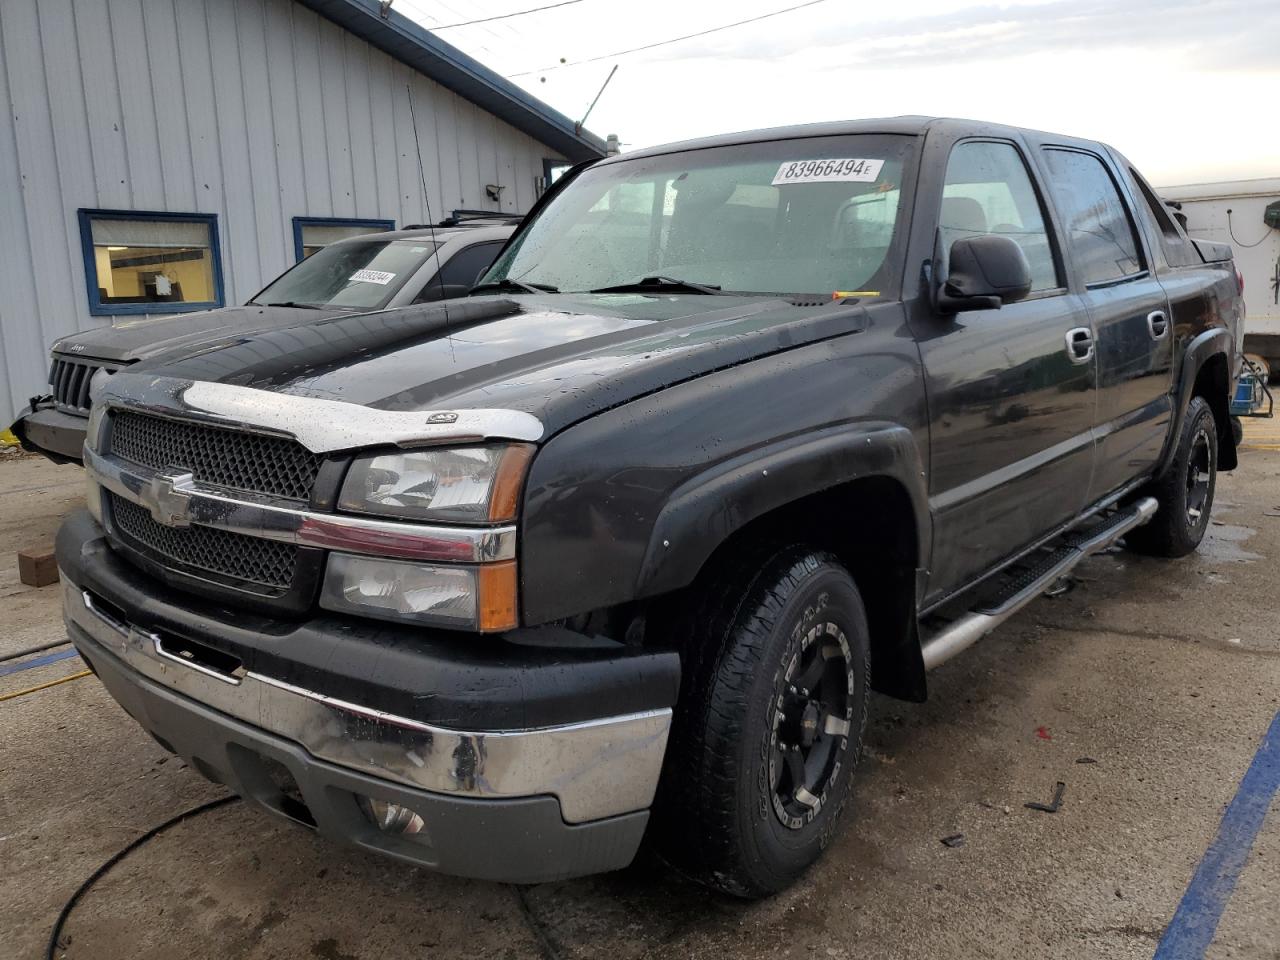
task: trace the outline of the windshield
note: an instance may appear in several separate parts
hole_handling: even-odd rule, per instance
[[[435,248],[429,240],[416,238],[407,240],[374,239],[343,241],[329,245],[297,264],[270,284],[250,302],[258,304],[284,304],[314,307],[345,307],[358,310],[381,309],[418,270]]]
[[[860,135],[773,141],[681,152],[609,163],[585,171],[539,213],[483,279],[490,283],[506,280],[558,288],[561,292],[585,292],[661,277],[737,292],[785,294],[880,291],[893,271],[889,252],[897,237],[902,201],[899,185],[915,138],[890,135]]]

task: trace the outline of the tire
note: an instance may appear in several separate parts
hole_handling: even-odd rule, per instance
[[[1234,445],[1238,447],[1243,443],[1244,435],[1244,430],[1241,418],[1236,415],[1231,418],[1231,428]]]
[[[819,857],[834,835],[861,751],[869,696],[869,635],[864,607],[854,581],[831,554],[797,547],[752,554],[709,580],[689,631],[682,684],[655,816],[658,849],[670,863],[692,878],[737,897],[756,898],[783,890]]]
[[[1181,430],[1173,461],[1163,476],[1143,492],[1158,499],[1159,508],[1151,521],[1126,535],[1126,546],[1137,552],[1155,556],[1180,557],[1191,553],[1198,547],[1208,527],[1216,484],[1218,449],[1218,439],[1214,416],[1207,402],[1198,396],[1191,399]]]

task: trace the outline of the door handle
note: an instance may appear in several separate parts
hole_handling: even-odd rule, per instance
[[[1065,336],[1066,348],[1069,357],[1074,364],[1085,364],[1092,359],[1094,352],[1094,341],[1092,331],[1086,327],[1077,327],[1068,331]]]
[[[1167,316],[1163,311],[1157,310],[1148,314],[1147,319],[1147,324],[1152,338],[1156,340],[1162,339],[1168,332],[1169,326]]]

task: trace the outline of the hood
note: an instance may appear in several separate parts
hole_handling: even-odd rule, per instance
[[[147,363],[113,379],[149,376],[224,383],[315,398],[343,401],[388,411],[436,411],[499,408],[528,412],[542,420],[547,436],[576,420],[683,380],[769,354],[863,329],[868,310],[855,304],[794,304],[778,299],[688,295],[627,295],[484,297],[333,318],[289,329],[263,331],[168,362]]]
[[[350,314],[351,310],[298,308],[250,305],[185,313],[160,318],[140,317],[64,337],[53,345],[53,352],[126,364],[166,354],[171,350],[194,347],[251,332],[291,326],[341,314]]]

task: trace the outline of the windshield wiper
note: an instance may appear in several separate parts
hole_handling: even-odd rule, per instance
[[[658,292],[677,292],[710,295],[718,295],[722,293],[720,285],[706,284],[662,276],[649,276],[635,282],[592,289],[590,293]]]
[[[558,288],[552,285],[520,281],[510,278],[504,278],[500,280],[480,284],[471,288],[469,292],[471,294],[488,290],[497,290],[518,291],[528,293],[559,293]]]
[[[294,301],[285,301],[281,302],[270,302],[263,304],[254,304],[274,307],[282,307],[312,309],[322,309],[319,305]]]

